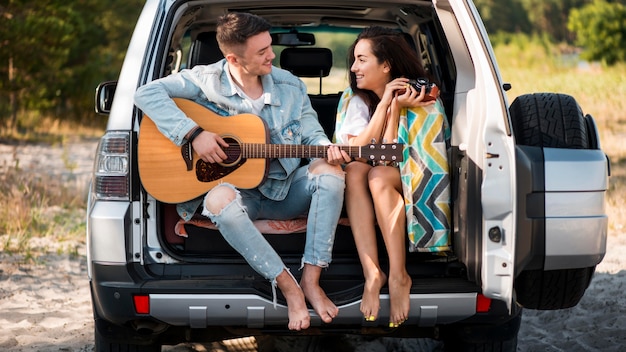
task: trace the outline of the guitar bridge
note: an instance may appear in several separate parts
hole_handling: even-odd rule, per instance
[[[191,171],[193,167],[193,162],[192,153],[193,151],[192,144],[188,142],[181,146],[181,153],[182,157],[185,162],[187,170],[187,171]]]

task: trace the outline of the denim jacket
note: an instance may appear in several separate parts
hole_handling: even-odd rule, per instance
[[[175,97],[189,99],[210,109],[221,115],[233,115],[251,112],[251,105],[238,95],[227,70],[227,61],[224,59],[211,65],[201,65],[151,82],[139,88],[135,95],[135,105],[154,121],[160,132],[177,145],[185,144],[185,135],[198,125],[180,110],[170,98]],[[270,74],[261,77],[266,102],[260,117],[266,122],[271,144],[326,145],[331,143],[318,121],[316,112],[312,107],[306,91],[306,87],[300,79],[283,69],[273,67]],[[300,166],[300,158],[282,158],[271,160],[266,180],[258,188],[261,193],[270,199],[283,200],[289,189],[292,173]],[[202,200],[196,199],[179,205],[179,214],[186,220],[190,219]]]

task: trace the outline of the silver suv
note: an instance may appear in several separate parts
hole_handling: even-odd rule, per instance
[[[308,83],[310,99],[328,136],[333,136],[339,92],[346,87],[347,49],[362,28],[375,24],[400,30],[419,54],[425,68],[438,81],[452,133],[449,155],[452,185],[453,225],[449,251],[437,253],[407,251],[407,267],[412,279],[410,319],[398,328],[387,327],[389,293],[383,288],[378,322],[365,321],[359,309],[364,280],[349,225],[338,224],[332,264],[323,274],[321,284],[340,311],[331,324],[322,323],[312,310],[312,326],[300,335],[357,334],[403,337],[428,337],[442,340],[448,350],[472,350],[515,351],[522,309],[557,310],[577,305],[606,251],[607,219],[604,206],[610,164],[600,145],[594,118],[584,114],[572,96],[549,93],[537,93],[520,96],[509,105],[505,92],[511,86],[502,81],[490,42],[475,6],[468,0],[345,0],[341,1],[297,0],[148,0],[138,21],[118,81],[99,84],[96,93],[96,111],[109,115],[107,129],[97,149],[88,213],[88,270],[91,287],[97,350],[160,350],[160,346],[188,341],[205,342],[243,336],[299,335],[287,330],[287,308],[280,294],[275,308],[269,282],[254,272],[204,219],[180,220],[171,201],[157,195],[164,187],[153,187],[141,167],[143,115],[133,104],[133,96],[138,86],[195,65],[211,63],[221,59],[214,35],[216,18],[228,11],[252,12],[270,21],[277,66],[288,69]],[[294,273],[298,272],[305,234],[295,225],[264,224],[264,233]],[[171,177],[169,188],[181,187],[187,182]]]

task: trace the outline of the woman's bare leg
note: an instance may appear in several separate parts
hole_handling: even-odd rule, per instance
[[[356,161],[346,165],[346,192],[345,197],[346,207],[359,257],[362,265],[365,281],[362,301],[360,309],[366,320],[373,321],[377,319],[380,307],[380,291],[386,282],[386,276],[381,269],[378,258],[378,251],[376,237],[374,208],[368,185],[368,173],[373,167],[365,163]]]
[[[397,326],[407,319],[410,306],[410,301],[409,297],[412,281],[406,270],[406,216],[399,172],[397,168],[385,166],[376,167],[369,174],[369,183],[374,203],[376,217],[388,252],[389,262],[389,275],[388,282],[390,297],[390,327]]]

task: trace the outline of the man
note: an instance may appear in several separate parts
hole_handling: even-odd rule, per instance
[[[189,141],[200,158],[209,163],[221,162],[227,158],[224,149],[229,146],[219,135],[202,129],[173,103],[171,96],[190,99],[224,115],[251,113],[260,116],[267,124],[273,144],[329,145],[326,159],[316,159],[306,166],[300,166],[300,160],[295,158],[271,159],[267,180],[255,189],[241,190],[232,185],[223,183],[210,190],[204,198],[179,205],[179,213],[189,216],[202,204],[202,213],[213,221],[229,244],[241,254],[253,268],[280,289],[287,300],[290,330],[308,329],[310,320],[305,297],[324,322],[331,322],[339,311],[319,285],[320,272],[330,264],[335,230],[342,206],[345,183],[341,164],[350,161],[350,157],[336,146],[331,145],[320,124],[307,96],[304,83],[288,72],[271,66],[275,55],[271,47],[270,24],[259,16],[243,13],[230,13],[220,17],[217,24],[217,41],[225,58],[215,64],[196,67],[152,82],[138,89],[135,98],[136,105],[151,117],[163,134],[178,145]],[[299,285],[275,251],[251,222],[256,219],[290,219],[308,214],[307,236],[302,263],[302,277]]]

